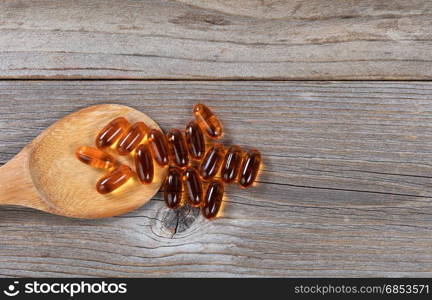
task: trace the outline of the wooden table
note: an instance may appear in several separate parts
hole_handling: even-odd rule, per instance
[[[309,277],[334,276],[432,276],[432,2],[427,0],[287,1],[206,1],[192,0],[170,1],[42,1],[2,1],[0,5],[0,164],[4,164],[45,128],[68,113],[97,103],[122,103],[143,111],[159,123],[163,129],[182,128],[191,117],[190,107],[197,102],[207,103],[219,115],[226,129],[224,143],[258,148],[263,152],[265,166],[256,188],[245,190],[228,186],[223,218],[208,222],[194,210],[168,211],[160,193],[148,204],[126,215],[102,220],[69,219],[19,207],[0,207],[0,276],[110,276],[117,277],[296,276]]]

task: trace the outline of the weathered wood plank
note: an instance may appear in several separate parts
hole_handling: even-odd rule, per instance
[[[68,219],[18,207],[0,207],[0,276],[432,276],[432,133],[432,83],[364,82],[242,82],[34,81],[0,81],[0,163],[5,163],[41,131],[57,119],[80,108],[98,103],[122,103],[144,111],[165,129],[183,126],[191,118],[190,107],[199,100],[209,104],[223,121],[226,131],[225,144],[235,143],[247,147],[256,147],[263,152],[265,166],[257,187],[245,191],[233,186],[228,187],[224,217],[211,222],[205,220],[194,211],[185,211],[178,215],[167,210],[160,195],[139,210],[120,217],[101,220],[84,220]]]
[[[18,0],[0,2],[0,78],[84,78],[153,79],[157,78],[196,79],[318,79],[323,80],[346,79],[432,79],[432,2],[427,0],[389,0],[379,1],[369,0],[349,1],[323,0],[303,1],[299,0],[277,1],[273,0],[257,1],[201,1],[197,0],[131,1],[110,0],[93,2],[85,1],[55,1],[51,0],[31,1]]]

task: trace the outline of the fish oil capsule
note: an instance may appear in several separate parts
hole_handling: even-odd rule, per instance
[[[221,165],[222,161],[224,157],[224,150],[223,146],[219,144],[215,144],[213,147],[208,150],[204,158],[201,163],[200,168],[200,174],[202,178],[206,180],[211,178],[215,176],[219,169]]]
[[[243,156],[241,148],[238,146],[231,146],[227,151],[225,155],[221,170],[221,177],[224,183],[230,183],[234,182],[237,178],[241,167],[242,157]]]
[[[188,167],[190,168],[186,169],[184,173],[185,183],[186,188],[188,197],[188,202],[191,206],[196,207],[202,206],[203,202],[203,192],[202,183],[199,176],[198,171],[193,167]]]
[[[164,188],[164,200],[167,206],[168,207],[174,209],[179,207],[181,203],[182,199],[183,188],[182,177],[182,173],[181,169],[174,167],[170,167],[165,181]]]
[[[132,175],[132,171],[129,167],[124,165],[121,165],[115,169],[111,172],[99,180],[96,185],[96,188],[99,193],[104,194],[110,193],[117,189],[124,184],[130,179]]]
[[[142,122],[135,122],[121,138],[118,143],[117,148],[117,152],[121,155],[126,155],[128,154],[138,146],[138,145],[144,138],[148,132],[148,127]]]
[[[202,104],[196,104],[193,108],[193,113],[198,123],[201,128],[210,138],[217,139],[221,137],[223,133],[222,127],[220,122],[215,115],[206,105]]]
[[[243,159],[243,161],[242,166],[240,170],[239,184],[243,187],[245,188],[251,186],[255,180],[259,171],[260,166],[261,162],[261,155],[259,151],[257,150],[252,150],[247,153]]]
[[[152,152],[153,157],[157,163],[161,166],[166,166],[169,162],[169,151],[168,146],[165,135],[160,131],[155,129],[153,129],[149,132],[148,139],[150,148]]]
[[[95,141],[97,147],[101,149],[108,147],[112,145],[126,132],[130,125],[128,121],[123,117],[118,117],[106,125],[98,134]]]
[[[152,156],[148,144],[142,144],[137,147],[135,154],[135,169],[138,177],[141,183],[145,184],[149,184],[153,181],[154,173],[154,169]]]
[[[188,150],[190,154],[193,159],[200,159],[204,156],[205,152],[205,146],[204,137],[201,129],[198,125],[196,121],[191,121],[187,126],[185,130],[185,137]]]
[[[110,155],[106,153],[99,149],[91,147],[86,146],[82,146],[76,150],[76,155],[79,160],[84,163],[96,168],[108,169],[115,166],[115,159]]]
[[[202,209],[202,213],[205,218],[210,219],[215,218],[217,215],[220,209],[222,202],[224,190],[224,188],[223,184],[219,181],[212,181],[208,186],[204,200],[204,206]]]
[[[185,140],[180,130],[176,129],[170,129],[167,135],[167,139],[170,151],[169,151],[171,159],[176,165],[180,167],[184,167],[188,165],[189,161],[187,149],[186,145]]]

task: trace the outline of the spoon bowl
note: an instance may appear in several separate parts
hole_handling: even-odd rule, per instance
[[[103,218],[122,214],[138,208],[150,200],[160,188],[167,172],[167,167],[160,167],[155,163],[154,179],[151,184],[143,185],[135,176],[122,186],[110,194],[99,194],[96,190],[96,182],[109,171],[105,169],[96,169],[79,161],[75,155],[75,150],[81,146],[94,146],[96,135],[111,120],[121,116],[125,117],[131,124],[138,121],[142,121],[150,128],[160,129],[156,122],[143,113],[127,106],[111,104],[105,104],[88,107],[68,115],[55,123],[44,131],[10,161],[0,168],[0,205],[19,205],[33,208],[54,214],[78,218]],[[106,151],[115,157],[119,163],[126,164],[134,169],[133,155],[122,156],[116,155],[114,149],[110,148]]]

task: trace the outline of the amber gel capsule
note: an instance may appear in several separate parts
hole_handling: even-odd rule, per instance
[[[168,146],[165,135],[160,131],[155,129],[153,129],[149,132],[148,137],[149,145],[152,152],[153,157],[157,163],[161,166],[166,166],[169,162],[169,151]]]
[[[128,166],[122,165],[100,179],[96,184],[96,188],[99,193],[104,194],[110,193],[112,192],[127,182],[131,177],[133,173],[131,169]]]
[[[219,144],[215,144],[213,147],[208,150],[204,158],[201,163],[200,168],[200,174],[202,178],[206,180],[211,178],[215,176],[219,169],[221,165],[222,161],[224,157],[224,150],[223,146]]]
[[[241,165],[242,159],[242,151],[240,147],[238,146],[231,146],[227,151],[225,155],[221,170],[221,177],[224,183],[231,183],[235,181],[237,179]]]
[[[164,199],[167,207],[174,209],[179,207],[181,203],[183,190],[182,173],[181,169],[174,167],[169,167],[168,174],[164,184]]]
[[[188,150],[190,154],[193,159],[200,159],[204,156],[205,152],[205,145],[204,136],[201,129],[198,125],[196,121],[191,121],[187,126],[185,130],[185,137]]]
[[[253,184],[258,174],[261,162],[261,155],[259,151],[257,150],[250,150],[243,159],[242,167],[241,167],[240,171],[239,180],[239,184],[243,187],[248,187]]]
[[[86,146],[82,146],[76,150],[76,156],[80,161],[89,165],[96,168],[100,168],[107,169],[111,168],[115,166],[115,159],[110,155],[106,153],[99,149],[91,147]]]
[[[135,154],[135,169],[138,177],[141,183],[145,184],[149,184],[153,181],[154,173],[154,169],[152,156],[148,144],[142,144],[137,147]]]
[[[221,123],[214,114],[208,107],[203,104],[196,104],[193,108],[193,112],[198,124],[205,133],[211,138],[217,139],[221,137],[223,133]]]
[[[189,167],[189,168],[185,170],[184,174],[185,182],[186,190],[187,188],[188,202],[189,204],[194,207],[198,207],[202,205],[203,203],[203,192],[202,183],[199,176],[198,171],[193,167]]]
[[[202,212],[203,216],[209,219],[215,218],[217,215],[221,206],[222,200],[223,198],[224,188],[223,184],[219,181],[212,181],[208,186],[204,200],[204,207],[202,208]]]
[[[186,145],[185,140],[180,130],[176,129],[170,129],[167,135],[167,139],[170,151],[170,155],[171,159],[176,165],[180,167],[184,167],[188,165],[189,161],[187,149]]]
[[[140,142],[141,142],[148,132],[148,127],[142,122],[137,122],[132,125],[126,133],[122,136],[117,145],[117,152],[121,155],[125,155],[129,154],[132,150],[136,148]]]
[[[97,147],[101,149],[108,147],[112,145],[126,132],[130,125],[128,121],[123,117],[118,117],[105,126],[98,134],[95,141]]]

